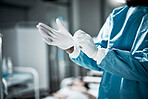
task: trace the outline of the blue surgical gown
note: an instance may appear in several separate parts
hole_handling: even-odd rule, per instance
[[[72,61],[85,68],[99,71],[102,70],[103,72],[101,83],[99,89],[98,99],[148,99],[148,7],[141,6],[131,7],[127,6],[124,6],[116,8],[113,11],[106,20],[97,37],[97,41],[96,46],[100,46],[103,48],[108,48],[109,50],[107,54],[100,64],[97,64],[97,62],[90,58],[84,53],[83,54],[82,50],[77,58],[71,58]]]

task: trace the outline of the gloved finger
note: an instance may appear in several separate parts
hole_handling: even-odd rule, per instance
[[[83,41],[77,40],[76,39],[75,43],[78,47],[82,49],[83,45],[81,45]]]
[[[89,46],[94,47],[95,46],[96,48],[94,41],[91,39],[87,39],[85,40],[79,40],[76,42],[75,43],[80,46],[85,47],[89,47],[87,46],[91,47]]]
[[[84,31],[80,30],[76,31],[73,37],[75,38],[73,39],[79,38],[83,38],[83,35],[84,37],[86,33]]]
[[[45,31],[46,30],[47,35],[49,31],[51,35],[52,33],[53,35],[53,32],[45,27],[41,25],[37,25],[38,30],[39,29],[43,29]]]
[[[92,39],[90,35],[86,34],[87,33],[78,32],[73,38],[76,43],[79,41],[85,41],[85,42],[90,40],[91,39]]]
[[[56,38],[57,36],[58,35],[54,32],[55,33],[51,33],[51,31],[49,31],[45,28],[41,26],[39,26],[37,27],[42,30],[47,34],[45,35],[50,36]]]
[[[54,45],[53,41],[52,40],[52,39],[43,38],[42,40],[49,45]]]
[[[90,39],[92,37],[90,35],[85,33],[86,34],[82,33],[79,33],[79,35],[77,35],[77,38],[85,40],[83,39]]]
[[[79,41],[75,43],[82,48],[87,46],[87,43],[83,41]]]
[[[53,40],[54,38],[46,33],[44,30],[40,29],[39,30],[40,34],[45,38],[49,38],[49,39]]]
[[[56,32],[58,31],[54,29],[43,23],[39,23],[38,25],[43,27],[50,31],[52,32],[50,33]]]
[[[76,46],[77,45],[81,47],[79,48],[87,48],[90,43],[91,45],[91,41],[89,39],[85,40],[80,40],[82,39],[75,41]]]
[[[77,45],[78,42],[82,41],[82,39],[77,38],[76,37],[74,41]]]
[[[81,32],[78,32],[82,30],[79,30],[74,34],[73,38],[75,42],[82,41],[85,37],[84,35],[82,38]]]
[[[56,36],[59,34],[57,31],[52,31],[41,25],[38,25],[38,28],[41,28],[47,31],[48,34],[48,32]]]
[[[84,43],[87,41],[89,40],[87,39],[86,36],[82,37],[78,37],[74,39],[75,43],[81,42],[85,42]]]
[[[84,43],[89,42],[87,43],[93,42],[91,36],[87,34],[85,35],[81,36],[83,37],[78,37],[74,39],[75,43],[80,42],[80,41]]]
[[[60,20],[58,17],[56,20],[56,22],[59,28],[59,30],[66,31],[68,30],[66,28]]]

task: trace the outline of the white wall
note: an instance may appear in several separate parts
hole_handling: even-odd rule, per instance
[[[61,4],[58,4],[53,2],[45,1],[43,2],[42,0],[38,0],[38,1],[32,8],[28,10],[28,20],[33,21],[43,22],[51,26],[53,22],[51,21],[54,21],[55,23],[56,18],[60,16],[64,18],[63,20],[69,21],[68,20],[68,9],[66,5],[62,4],[64,2],[61,2]]]
[[[1,31],[3,35],[3,44],[2,48],[3,56],[7,57],[11,57],[12,60],[14,65],[17,65],[17,61],[18,59],[17,54],[18,56],[17,51],[17,34],[15,29],[13,28],[15,27],[9,27],[1,29]]]
[[[14,66],[28,66],[33,68],[36,69],[39,74],[39,84],[41,89],[48,89],[49,87],[49,83],[48,78],[49,80],[48,65],[48,55],[47,46],[42,40],[40,34],[37,29],[38,28],[31,28],[25,27],[27,28],[21,27],[18,28],[14,27],[9,27],[1,29],[1,31],[3,34],[3,56],[10,57],[11,57],[12,61]]]
[[[60,16],[64,18],[63,19],[67,24],[66,23],[67,26],[67,30],[68,28],[68,23],[67,23],[68,19],[68,11],[67,7],[62,5],[63,4],[57,4],[50,2],[43,2],[42,0],[38,0],[38,1],[32,8],[28,10],[28,20],[33,21],[42,22],[54,28],[56,28],[55,22],[56,18]],[[44,64],[45,65],[42,65],[46,67],[42,67],[41,64],[42,63],[37,64],[39,65],[35,64],[37,67],[35,68],[38,68],[41,80],[40,83],[41,86],[46,87],[47,87],[47,83],[49,85],[51,84],[49,83],[53,81],[50,81],[49,80],[52,75],[48,75],[51,73],[47,73],[50,71],[48,67]],[[43,48],[39,48],[37,49],[41,51],[42,52],[44,53],[40,53],[40,57],[42,57],[42,59],[43,60],[39,62],[45,62],[46,61],[42,61],[46,59],[45,58],[49,60],[49,58],[47,58],[49,54],[45,53]],[[23,35],[27,35],[25,33],[24,33],[19,40],[20,42],[23,38]],[[27,44],[27,47],[30,47],[32,50],[32,47],[33,43],[32,43],[28,46]],[[33,34],[28,34],[28,36],[33,37],[34,39]],[[41,42],[42,42],[41,37],[38,37],[41,39],[37,39]],[[50,63],[47,65],[53,67],[53,65],[51,66],[50,64],[52,63]],[[24,46],[19,47],[22,49],[23,47]],[[38,62],[40,61],[37,59],[36,59]],[[30,54],[31,54],[31,52],[27,53]],[[29,59],[25,60],[25,61],[29,61],[27,60]],[[39,34],[38,32],[37,34]],[[20,53],[19,55],[21,55]],[[27,57],[26,55],[25,57]],[[49,62],[51,62],[50,60]],[[49,49],[48,50],[49,52]],[[43,82],[44,81],[46,82]]]
[[[72,14],[73,24],[72,23],[73,30],[74,32],[79,29],[82,29],[83,30],[92,36],[97,36],[97,35],[99,31],[101,26],[101,22],[100,17],[101,17],[100,4],[100,0],[72,0],[72,10],[73,14],[72,12],[73,16]]]
[[[40,88],[48,89],[49,85],[48,80],[49,73],[48,72],[48,57],[47,46],[42,40],[40,34],[36,28],[18,28],[17,31],[18,47],[18,66],[28,66],[32,67],[37,70],[39,74],[39,78]]]

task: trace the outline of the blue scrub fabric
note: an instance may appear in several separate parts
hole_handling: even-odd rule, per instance
[[[97,62],[90,58],[84,53],[83,54],[82,50],[77,58],[71,58],[72,61],[85,68],[99,71],[103,71],[103,73],[101,83],[99,89],[98,99],[148,99],[148,7],[141,6],[131,7],[127,6],[123,6],[121,7],[115,8],[111,14],[109,16],[101,29],[97,37],[97,41],[96,46],[100,46],[104,48],[110,49],[109,50],[107,54],[100,64],[97,64]]]

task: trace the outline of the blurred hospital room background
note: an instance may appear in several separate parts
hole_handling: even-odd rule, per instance
[[[99,84],[101,79],[102,72],[94,71],[89,70],[78,66],[70,60],[67,53],[62,50],[57,48],[53,46],[49,46],[42,41],[40,34],[37,29],[36,26],[40,21],[52,27],[57,28],[55,21],[56,18],[60,18],[63,22],[72,35],[79,29],[81,29],[88,33],[95,38],[99,31],[105,20],[111,12],[113,8],[124,5],[124,0],[0,0],[0,49],[1,47],[0,54],[0,99],[40,99],[44,98],[47,99],[54,92],[56,92],[65,86],[71,84],[73,78],[82,77],[83,81],[87,82],[90,89],[90,93],[95,96],[97,95],[98,91]]]

